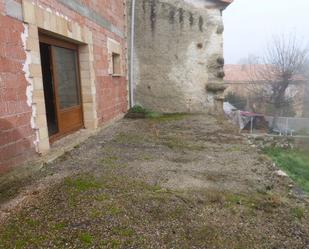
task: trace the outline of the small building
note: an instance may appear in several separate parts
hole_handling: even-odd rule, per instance
[[[126,56],[126,6],[123,0],[107,0],[103,1],[91,0],[0,0],[0,169],[1,173],[35,155],[48,152],[53,141],[82,128],[92,130],[126,112],[128,108],[127,73]]]
[[[138,1],[127,0],[129,6],[136,5],[132,8],[128,8],[128,17],[134,32],[132,37],[129,33],[131,46],[130,53],[132,55],[130,63],[131,95],[134,102],[154,111],[170,113],[175,112],[208,112],[216,107],[216,101],[221,101],[222,86],[224,74],[223,67],[224,63],[223,54],[223,28],[222,12],[233,0],[142,0]],[[222,105],[217,109],[222,109]]]

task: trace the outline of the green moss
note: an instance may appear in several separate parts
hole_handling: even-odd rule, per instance
[[[161,143],[166,146],[173,150],[185,149],[188,150],[197,151],[201,151],[205,149],[205,146],[198,143],[194,143],[190,142],[183,137],[175,135],[170,135],[161,138]]]
[[[111,249],[117,249],[121,247],[121,243],[120,240],[114,239],[112,240],[111,240],[109,244],[110,244]]]
[[[304,218],[305,216],[305,208],[301,207],[295,207],[291,209],[291,212],[293,216],[300,220]]]
[[[68,225],[64,222],[60,222],[55,224],[54,224],[53,228],[56,230],[62,230]]]
[[[102,159],[101,162],[103,165],[107,166],[116,167],[120,165],[119,161],[118,163],[119,158],[116,156],[114,156],[110,155],[112,156],[107,156]]]
[[[93,198],[96,200],[102,202],[110,199],[110,196],[108,194],[102,193],[97,195]]]
[[[103,215],[102,211],[95,208],[93,208],[90,212],[90,217],[96,219],[94,218],[99,218],[103,216]]]
[[[129,227],[115,227],[112,229],[112,233],[115,235],[123,237],[130,237],[134,235],[135,233],[134,229],[133,229]]]
[[[121,208],[114,206],[109,206],[106,211],[107,211],[107,213],[113,216],[116,216],[124,212],[123,211]]]
[[[64,184],[71,189],[75,190],[79,192],[83,192],[91,190],[98,189],[102,187],[102,184],[97,181],[94,177],[82,176],[83,177],[72,178],[70,177],[65,179]]]
[[[151,112],[147,114],[146,117],[154,121],[161,122],[174,121],[181,120],[188,116],[190,114],[180,113],[162,114],[157,113],[153,112]]]
[[[27,242],[25,240],[19,239],[17,240],[16,240],[15,244],[15,248],[18,249],[26,248]]]
[[[130,113],[145,113],[148,111],[146,109],[139,105],[136,105],[131,108],[129,110]]]
[[[93,242],[94,239],[92,235],[86,232],[87,233],[84,233],[80,234],[79,238],[82,243],[86,245],[90,245],[94,243]]]

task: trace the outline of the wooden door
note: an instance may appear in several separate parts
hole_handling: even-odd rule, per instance
[[[51,58],[52,72],[54,84],[54,93],[56,108],[58,127],[58,133],[52,136],[51,137],[51,141],[66,134],[79,129],[83,127],[83,116],[80,83],[78,59],[78,46],[62,41],[53,39],[49,37],[41,36],[40,40],[51,45]]]

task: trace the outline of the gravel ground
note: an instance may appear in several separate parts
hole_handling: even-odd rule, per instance
[[[9,209],[10,205],[3,203],[0,209],[8,214],[2,221],[0,232],[0,248],[6,249],[15,248],[200,248],[243,249],[247,248],[296,249],[309,248],[309,230],[308,199],[297,197],[292,191],[291,181],[276,174],[277,169],[267,157],[254,148],[225,121],[208,115],[167,115],[161,118],[137,120],[122,120],[91,138],[53,163],[45,166],[41,171],[5,190],[3,201],[17,196],[18,202],[14,209]]]

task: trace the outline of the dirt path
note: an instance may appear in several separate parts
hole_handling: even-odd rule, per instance
[[[201,115],[188,116],[182,115],[173,115],[155,119],[137,120],[123,120],[102,132],[52,164],[47,166],[27,181],[36,182],[26,196],[21,209],[11,214],[0,230],[0,248],[179,248],[261,248],[294,249],[309,248],[309,229],[308,202],[297,198],[291,193],[288,179],[280,177],[275,174],[276,169],[268,159],[254,148],[250,147],[243,137],[236,134],[230,125],[211,116]],[[21,191],[27,189],[29,182],[23,181]]]

